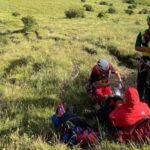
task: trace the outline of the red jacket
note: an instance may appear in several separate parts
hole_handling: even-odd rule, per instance
[[[101,72],[99,69],[98,65],[95,65],[92,69],[91,75],[90,76],[89,81],[91,84],[97,81],[99,81],[105,79],[105,81],[109,82],[108,81],[110,77],[111,72],[113,75],[115,72],[115,70],[111,64],[109,64],[109,70],[105,71],[106,72]]]
[[[146,103],[140,102],[139,95],[136,89],[134,88],[130,88],[125,92],[126,103],[119,107],[114,110],[109,116],[110,119],[116,127],[127,127],[133,125],[139,121],[146,118],[150,118],[150,109]]]

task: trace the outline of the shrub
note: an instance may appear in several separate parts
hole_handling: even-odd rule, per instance
[[[105,17],[105,12],[102,12],[102,11],[98,13],[97,17],[101,18]]]
[[[26,16],[28,17],[24,17],[21,19],[24,25],[24,32],[37,31],[39,27],[35,19],[36,18],[34,18],[31,16]]]
[[[113,13],[111,14],[116,13],[116,9],[114,7],[110,7],[107,12],[109,13]]]
[[[18,17],[16,16],[20,16],[20,13],[18,12],[13,12],[12,15],[13,16]]]
[[[85,7],[85,10],[88,11],[94,11],[93,7],[91,5],[87,4],[86,4],[82,7]]]
[[[36,62],[31,66],[33,67],[33,71],[36,72],[38,72],[41,68],[42,70],[43,64],[42,63]]]
[[[140,21],[136,20],[135,23],[136,25],[140,25]]]
[[[150,11],[146,9],[141,9],[143,10],[139,11],[139,14],[146,14],[150,13]]]
[[[129,4],[128,9],[133,9],[131,4],[130,6]]]
[[[108,5],[112,7],[114,5],[111,3]]]
[[[101,5],[108,5],[108,2],[102,1],[98,4]]]
[[[123,0],[124,3],[133,4],[135,4],[135,0]]]
[[[135,9],[136,7],[136,5],[130,5],[129,4],[128,9]]]
[[[76,8],[70,8],[69,10],[65,11],[65,14],[67,18],[84,18],[85,17],[84,12],[82,9]]]
[[[83,3],[87,1],[85,0],[81,0],[82,3],[83,1]]]
[[[137,7],[135,3],[134,5],[133,3],[132,8],[136,8]]]
[[[125,10],[125,14],[126,13],[130,15],[134,13],[134,11],[130,9],[126,9],[128,10]]]

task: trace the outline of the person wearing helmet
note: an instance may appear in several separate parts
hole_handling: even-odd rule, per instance
[[[95,102],[99,104],[107,95],[109,96],[113,96],[113,93],[110,87],[113,86],[118,86],[121,81],[121,77],[120,75],[106,59],[100,59],[97,63],[92,69],[92,71],[89,80],[87,91],[90,91],[94,97],[93,98],[97,101]],[[117,77],[116,78],[114,81],[111,81],[109,80],[112,73],[113,74]]]
[[[139,33],[136,40],[135,46],[135,50],[141,53],[142,57],[139,62],[138,74],[137,79],[137,89],[139,93],[140,97],[140,99],[145,100],[144,91],[146,86],[146,82],[148,73],[148,70],[146,66],[146,63],[150,61],[150,15],[147,16],[147,21],[148,29],[144,30],[144,31]],[[149,95],[147,98],[149,99],[149,106],[150,104],[150,94],[148,91]]]

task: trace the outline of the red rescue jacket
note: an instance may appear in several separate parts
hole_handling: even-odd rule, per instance
[[[110,119],[116,127],[128,127],[135,124],[136,123],[141,120],[146,118],[150,118],[150,109],[146,103],[140,102],[139,95],[136,89],[134,88],[130,88],[125,92],[126,103],[119,107],[114,110],[109,116]]]
[[[105,82],[109,82],[108,81],[112,72],[113,75],[115,72],[115,70],[111,64],[109,64],[109,70],[108,70],[105,72],[101,72],[99,69],[98,65],[95,65],[92,69],[91,75],[90,76],[89,81],[91,84],[97,81],[104,80],[105,78]]]

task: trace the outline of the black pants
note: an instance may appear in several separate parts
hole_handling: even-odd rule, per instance
[[[148,71],[149,70],[145,69],[145,64],[142,64],[142,65],[138,72],[137,83],[137,88],[140,98],[140,99],[144,101],[145,99],[145,97],[149,102],[150,104],[150,98],[149,100],[150,96],[150,93],[147,91],[148,89],[147,80],[150,80],[150,79],[147,79],[148,75]],[[142,60],[143,58],[144,62],[150,61],[150,57],[143,57]],[[146,91],[145,92],[146,87],[147,89]],[[146,94],[146,97],[145,96]]]

